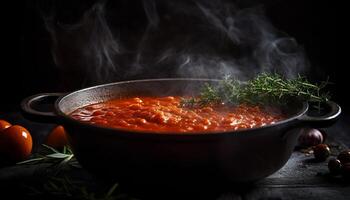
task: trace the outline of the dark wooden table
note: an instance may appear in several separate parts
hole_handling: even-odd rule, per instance
[[[221,191],[213,193],[206,191],[202,191],[191,196],[184,194],[176,195],[176,187],[173,192],[160,196],[160,199],[197,199],[207,199],[230,200],[237,199],[248,200],[259,199],[263,200],[267,199],[271,200],[290,199],[350,199],[350,182],[340,177],[332,176],[328,173],[327,162],[315,162],[312,155],[305,152],[295,150],[288,162],[284,167],[274,174],[252,185],[239,187],[235,186],[229,186]],[[60,199],[64,197],[52,195],[47,194],[30,196],[27,189],[23,186],[42,189],[41,185],[47,185],[47,176],[42,175],[48,165],[11,165],[0,167],[0,194],[8,194],[8,199],[14,199],[13,195],[27,199]],[[350,147],[350,116],[343,114],[339,121],[330,128],[324,129],[328,135],[326,143],[330,145],[334,157],[340,150]],[[35,123],[24,119],[19,112],[8,112],[4,113],[0,113],[0,118],[4,118],[14,124],[19,124],[28,128],[32,133],[34,140],[34,151],[37,151],[40,145],[44,140],[46,136],[54,125]],[[102,182],[96,179],[83,169],[76,168],[61,172],[60,177],[69,176],[74,178],[74,180],[84,184],[86,189],[92,189],[94,191],[108,191],[110,184]],[[117,194],[116,199],[130,199],[130,195],[118,187],[115,193]],[[135,199],[155,199],[150,196],[144,197],[138,197]],[[71,199],[85,199],[73,196]],[[93,188],[103,188],[102,190]],[[0,199],[4,199],[4,195]]]

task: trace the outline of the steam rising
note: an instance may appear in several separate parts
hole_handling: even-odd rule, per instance
[[[52,37],[52,52],[54,60],[57,66],[63,68],[76,68],[76,70],[81,72],[84,77],[84,83],[109,81],[113,75],[118,73],[119,68],[117,60],[117,55],[121,53],[121,48],[110,29],[105,17],[105,1],[92,6],[83,16],[81,20],[78,24],[62,24],[58,22],[54,22],[53,16],[47,17],[45,21],[47,29]]]
[[[143,13],[133,13],[142,19],[146,19],[144,26],[139,25],[137,34],[132,29],[126,30],[117,25],[121,18],[117,17],[118,13],[112,16],[105,13],[117,12],[107,6],[108,1],[99,1],[86,11],[78,22],[70,25],[60,23],[53,15],[46,17],[46,24],[53,41],[53,56],[58,67],[67,68],[77,68],[85,78],[85,85],[128,79],[146,78],[181,77],[214,78],[222,78],[228,75],[244,80],[252,77],[261,72],[277,72],[283,74],[287,77],[292,77],[307,70],[309,64],[302,49],[294,39],[276,30],[266,18],[261,7],[241,9],[231,2],[222,0],[200,1],[169,1],[145,0],[140,3],[144,9]],[[135,11],[124,11],[132,13]]]

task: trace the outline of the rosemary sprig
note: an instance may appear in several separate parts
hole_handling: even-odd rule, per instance
[[[39,196],[47,196],[51,198],[58,199],[70,199],[93,200],[123,200],[121,199],[129,200],[133,199],[133,198],[121,192],[119,188],[119,184],[117,182],[109,187],[105,187],[94,192],[85,182],[75,180],[65,175],[62,177],[49,177],[43,184],[39,186],[27,185],[21,185],[27,190],[28,190],[27,194],[32,197]]]
[[[45,164],[49,164],[50,166],[50,170],[55,173],[53,174],[58,174],[63,168],[67,168],[69,166],[78,168],[82,167],[79,165],[74,157],[74,155],[70,148],[65,146],[64,147],[61,152],[47,145],[43,144],[42,145],[42,149],[37,153],[30,159],[17,163],[17,165],[30,165]]]
[[[328,84],[328,81],[320,84],[311,84],[305,77],[299,76],[294,79],[286,79],[278,74],[273,74],[263,73],[251,80],[243,83],[234,79],[226,78],[217,85],[213,86],[208,84],[204,86],[199,96],[182,100],[181,105],[185,107],[201,107],[209,104],[226,103],[233,104],[233,105],[242,103],[257,104],[282,103],[293,96],[301,100],[320,104],[320,103],[328,101],[330,97],[329,93],[325,93],[321,90]]]
[[[35,167],[40,164],[48,164],[48,166],[45,165],[45,170],[41,168],[45,173],[40,176],[42,179],[38,178],[36,181],[28,183],[22,183],[21,185],[24,190],[24,193],[33,197],[48,197],[56,199],[69,199],[100,200],[124,200],[134,199],[120,190],[118,182],[113,184],[114,185],[105,184],[98,182],[103,185],[98,185],[98,184],[77,176],[69,176],[69,171],[73,169],[69,167],[81,168],[73,153],[69,147],[65,147],[60,151],[47,145],[43,144],[38,153],[34,154],[31,159],[17,163],[19,165],[31,165]]]

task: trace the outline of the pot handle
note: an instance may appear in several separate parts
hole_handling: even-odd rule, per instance
[[[66,93],[38,93],[40,94],[33,95],[26,98],[22,100],[21,105],[21,110],[24,117],[30,120],[39,122],[50,123],[57,123],[58,118],[55,112],[53,111],[55,110],[54,105],[57,99],[65,94]]]
[[[328,101],[324,104],[326,111],[327,112],[320,115],[310,115],[309,112],[306,112],[305,114],[298,118],[298,120],[312,127],[319,128],[327,127],[335,123],[336,121],[339,117],[341,113],[341,107],[336,103],[332,101]],[[309,108],[308,111],[310,108],[309,106]]]

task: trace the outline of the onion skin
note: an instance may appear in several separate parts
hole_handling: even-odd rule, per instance
[[[318,145],[324,142],[324,138],[322,132],[317,129],[308,128],[304,128],[300,130],[300,135],[298,139],[298,142],[299,146],[304,147],[310,147]]]

